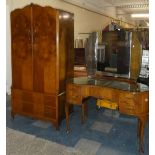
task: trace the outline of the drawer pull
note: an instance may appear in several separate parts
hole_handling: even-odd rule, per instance
[[[148,102],[148,98],[145,98],[145,102]]]
[[[72,96],[73,99],[80,97],[78,96]]]
[[[134,109],[130,107],[126,107],[126,110],[130,111],[134,110]]]
[[[135,103],[133,102],[126,102],[124,103],[128,106],[135,106]]]
[[[47,114],[51,114],[52,113],[46,111],[43,113]]]
[[[125,99],[129,100],[133,100],[133,97],[125,97]]]

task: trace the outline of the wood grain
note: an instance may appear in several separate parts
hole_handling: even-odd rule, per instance
[[[51,7],[43,7],[35,4],[31,4],[21,9],[17,9],[11,12],[11,18],[12,46],[12,109],[11,113],[13,118],[15,114],[23,115],[35,118],[52,122],[55,127],[58,128],[62,119],[65,115],[65,93],[64,93],[66,89],[65,85],[67,78],[73,77],[74,54],[73,50],[74,28],[74,21],[73,14],[60,10],[55,9]],[[59,18],[64,14],[70,14],[68,19]]]

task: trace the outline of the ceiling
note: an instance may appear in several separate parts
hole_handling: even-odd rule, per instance
[[[111,16],[117,18],[121,19],[122,20],[127,20],[134,24],[138,26],[142,26],[144,27],[148,26],[149,19],[147,18],[131,18],[131,14],[140,13],[149,13],[149,0],[63,0],[65,1],[79,6],[90,10],[93,11]],[[108,15],[107,13],[108,11]],[[115,15],[114,13],[115,11]]]

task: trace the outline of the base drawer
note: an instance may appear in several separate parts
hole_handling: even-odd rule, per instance
[[[79,86],[73,85],[68,85],[67,88],[67,102],[74,104],[81,104],[82,99],[82,95],[81,88]]]
[[[144,111],[142,97],[144,95],[142,95],[138,93],[123,93],[120,95],[119,102],[119,108],[120,112],[127,114],[134,114],[134,115],[138,114],[142,114]]]
[[[44,115],[43,113],[44,117],[55,119],[56,119],[56,109],[49,107],[45,106],[44,109]]]
[[[29,91],[25,91],[16,89],[12,89],[12,111],[15,113],[23,114],[22,113],[30,115],[28,116],[39,117],[46,117],[50,118],[51,117],[52,119],[56,119],[57,107],[58,101],[58,97],[53,95],[40,93],[36,92]]]
[[[67,102],[74,104],[81,104],[82,102],[82,96],[72,93],[73,94],[67,95]]]

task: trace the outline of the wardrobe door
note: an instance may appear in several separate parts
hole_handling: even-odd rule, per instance
[[[59,93],[65,91],[66,87],[65,81],[69,78],[73,78],[74,74],[74,15],[70,13],[60,10],[59,11]]]
[[[18,9],[16,10],[11,13],[11,24],[12,44],[12,88],[16,88],[20,89],[31,90],[33,89],[33,85],[32,66],[32,44],[31,21],[31,6],[29,6],[22,9]]]
[[[33,33],[34,57],[34,69],[33,67],[34,73],[34,90],[39,92],[56,94],[56,64],[57,66],[56,57],[56,10],[49,7],[42,7],[35,5],[33,5]]]

